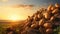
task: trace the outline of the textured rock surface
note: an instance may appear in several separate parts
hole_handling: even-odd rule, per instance
[[[60,27],[60,4],[57,4],[56,2],[55,6],[51,5],[49,5],[47,9],[43,9],[45,8],[42,9],[41,7],[41,9],[31,16],[28,16],[26,24],[24,28],[22,28],[26,30],[23,30],[21,34],[53,34],[54,30],[54,28],[58,27],[59,25]],[[28,27],[27,29],[25,28]]]

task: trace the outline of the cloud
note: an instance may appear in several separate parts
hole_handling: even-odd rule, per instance
[[[24,8],[33,8],[35,6],[33,5],[28,5],[20,4],[18,5],[14,5],[11,7],[17,8],[21,8],[19,7]]]
[[[16,8],[10,7],[13,5],[10,6],[0,6],[0,19],[8,19],[8,16],[13,15],[11,16],[16,15],[20,15],[17,17],[21,17],[18,19],[26,19],[29,14],[31,16],[34,12],[35,10],[28,9],[21,7],[23,8],[18,8],[20,7]],[[30,5],[29,4],[29,6],[30,6]]]

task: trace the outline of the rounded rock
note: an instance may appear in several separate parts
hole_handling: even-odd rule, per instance
[[[56,8],[60,8],[60,4],[56,3],[55,6]]]
[[[52,14],[56,14],[56,13],[60,12],[60,10],[56,9],[52,11]]]
[[[51,34],[49,33],[53,33],[53,29],[46,29],[46,33]]]
[[[49,11],[50,11],[53,5],[51,4],[50,4],[47,9]]]
[[[45,21],[46,20],[42,19],[39,21],[39,26],[43,25]]]
[[[45,23],[43,26],[46,28],[52,28],[52,24],[50,23]]]
[[[46,18],[44,19],[50,19],[50,15],[51,16],[50,12],[47,12],[42,15]]]

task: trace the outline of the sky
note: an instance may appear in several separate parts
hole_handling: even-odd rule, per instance
[[[49,4],[53,4],[54,5],[56,3],[60,3],[60,0],[0,0],[0,20],[7,20],[11,19],[16,18],[19,20],[23,20],[27,18],[27,16],[30,16],[37,11],[37,9],[44,7],[45,9]]]

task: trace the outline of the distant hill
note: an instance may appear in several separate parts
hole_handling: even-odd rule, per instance
[[[6,23],[6,25],[11,24],[19,24],[24,22],[24,20],[15,21],[7,20],[0,20],[0,25],[3,25],[1,24],[5,25]]]

